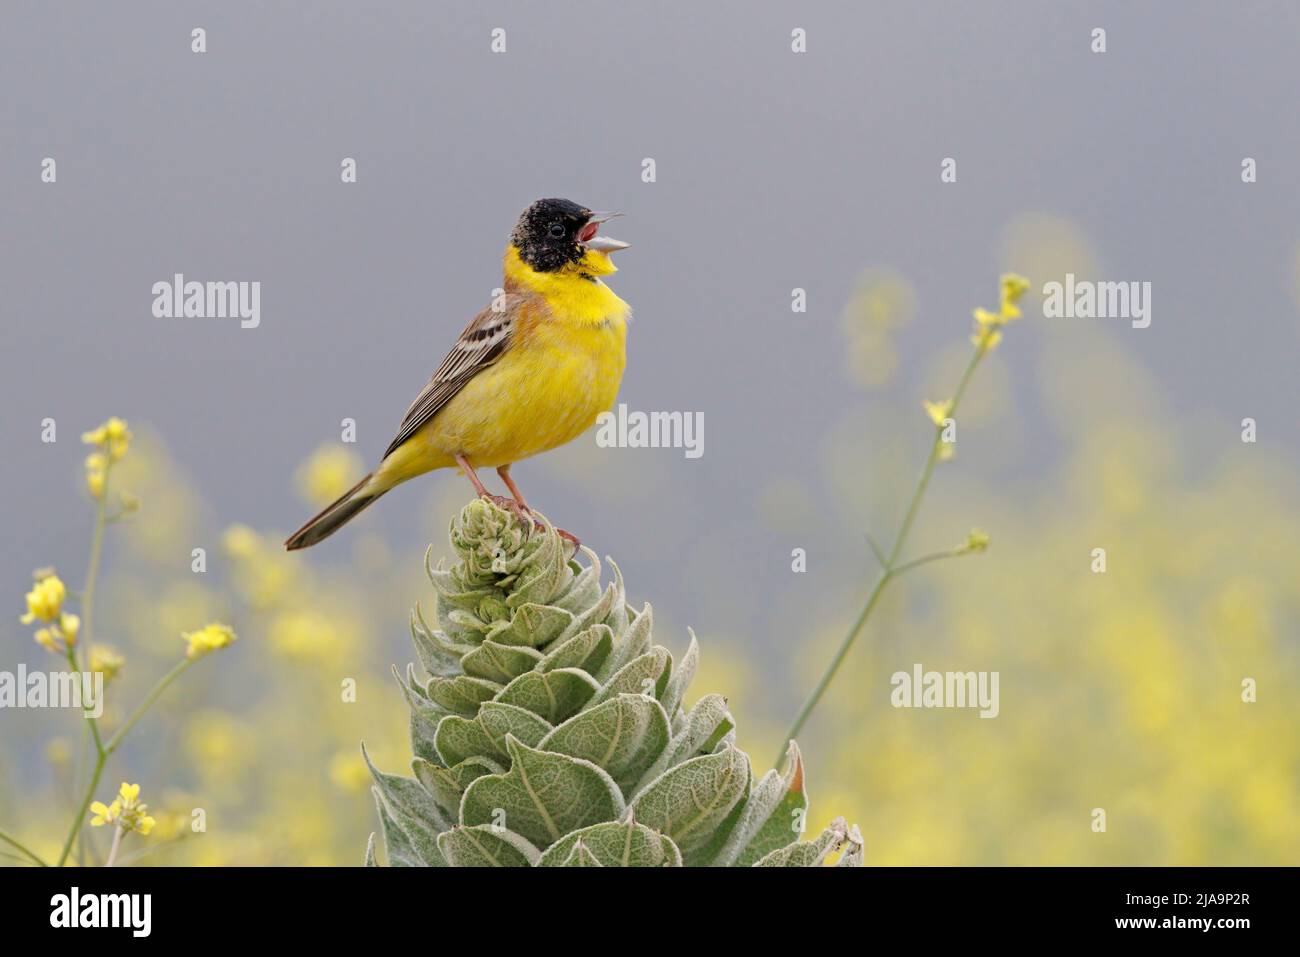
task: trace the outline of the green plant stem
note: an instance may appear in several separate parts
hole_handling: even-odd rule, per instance
[[[127,720],[115,733],[110,739],[104,749],[105,756],[111,754],[120,744],[126,734],[156,701],[171,683],[194,663],[194,659],[184,658],[161,678]]]
[[[162,677],[126,721],[113,735],[106,744],[102,744],[98,729],[94,727],[94,737],[97,753],[90,783],[85,792],[68,833],[57,866],[62,866],[66,861],[91,803],[108,759],[120,745],[125,736],[175,679],[193,664],[193,659],[185,658]]]
[[[882,564],[882,569],[857,617],[842,641],[816,685],[804,702],[783,739],[773,766],[780,770],[784,764],[789,742],[796,738],[820,701],[871,615],[887,585],[902,573],[934,560],[964,554],[967,550],[957,549],[925,556],[899,565],[898,560],[919,511],[920,505],[939,459],[942,442],[943,426],[937,424],[929,453],[900,527]],[[987,352],[987,347],[977,346],[961,376],[949,408],[949,417],[953,416],[977,366]],[[871,541],[873,551],[880,557],[880,549]]]
[[[111,456],[106,455],[103,487],[96,501],[95,518],[85,583],[80,599],[82,619],[78,645],[88,650],[80,658],[89,664],[89,646],[93,630],[94,595],[101,562],[106,515],[105,503],[107,499],[112,466]],[[88,756],[88,748],[83,732],[83,740],[74,787],[79,784]],[[82,671],[76,646],[68,645],[67,656],[73,672]],[[102,755],[103,747],[96,721],[88,718],[96,752]],[[71,845],[66,843],[59,864],[64,862]],[[74,823],[73,840],[79,827]],[[97,779],[92,783],[91,792],[97,783]]]
[[[43,867],[49,866],[40,857],[5,831],[0,830],[0,839],[20,852],[37,865]]]
[[[121,845],[122,839],[124,833],[123,829],[120,825],[115,828],[114,836],[108,857],[104,865],[106,867],[113,867],[115,863],[117,855]]]
[[[105,502],[108,496],[112,466],[111,458],[105,452],[107,460],[105,464],[103,487],[96,503],[96,512],[85,586],[81,599],[82,623],[79,643],[87,649],[86,655],[88,660],[90,642],[93,630],[94,595],[100,566],[106,517]]]

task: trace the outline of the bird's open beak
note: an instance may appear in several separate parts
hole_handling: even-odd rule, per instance
[[[594,212],[581,233],[581,241],[585,248],[607,254],[624,249],[629,248],[630,244],[607,236],[596,235],[599,226],[611,219],[623,215],[616,212]]]

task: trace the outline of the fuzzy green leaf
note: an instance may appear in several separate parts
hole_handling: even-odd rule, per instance
[[[485,776],[476,780],[466,789],[459,813],[463,825],[492,824],[508,828],[540,847],[547,847],[566,834],[588,825],[617,818],[624,810],[623,801],[615,784],[604,771],[587,761],[529,748],[512,737],[507,737],[506,747],[511,759],[511,768],[506,774]]]
[[[686,653],[674,670],[662,694],[661,701],[667,714],[671,717],[676,714],[679,707],[683,703],[685,694],[698,669],[699,647],[694,631],[688,629],[690,636],[690,642]]]
[[[582,842],[578,841],[574,844],[568,857],[561,866],[568,867],[599,867],[603,866]]]
[[[450,826],[454,822],[445,818],[429,793],[417,780],[384,773],[375,768],[363,744],[362,749],[363,757],[389,810],[400,825],[410,833],[414,829],[417,833],[411,833],[411,837],[418,850],[422,852],[429,849],[421,846],[421,838],[424,831],[431,831],[430,842],[437,832]]]
[[[559,669],[549,672],[530,672],[519,676],[496,696],[499,702],[518,706],[534,713],[554,725],[562,722],[581,709],[598,690],[595,680],[585,672],[575,669]]]
[[[749,783],[748,758],[736,748],[728,748],[720,753],[696,757],[667,771],[644,790],[631,805],[637,821],[669,836],[679,848],[688,867],[696,855],[705,851],[721,826],[744,795]]]
[[[709,694],[699,700],[685,718],[682,730],[673,737],[669,744],[642,777],[633,790],[634,795],[639,793],[666,770],[702,753],[712,751],[714,745],[731,727],[726,699],[716,694]]]
[[[548,734],[537,746],[541,749],[588,760],[605,770],[624,792],[636,782],[668,744],[669,737],[668,720],[662,708],[654,699],[642,695],[620,694],[596,707],[574,716]]]
[[[449,712],[467,717],[474,717],[480,704],[495,697],[501,690],[501,685],[485,679],[461,675],[454,678],[443,678],[435,676],[431,678],[426,688],[429,699]]]
[[[613,633],[607,624],[597,624],[575,634],[550,648],[538,666],[538,670],[549,671],[564,668],[576,668],[594,674],[611,652],[613,645]]]
[[[796,742],[790,741],[784,775],[770,769],[754,789],[736,826],[713,862],[716,866],[750,866],[767,854],[797,839],[807,806],[807,799],[804,787],[804,766]]]
[[[671,839],[625,816],[623,821],[597,824],[568,835],[558,841],[543,853],[537,866],[556,866],[567,863],[576,845],[581,843],[599,865],[613,867],[643,867],[682,866],[681,853]]]
[[[650,651],[652,643],[653,611],[648,602],[639,614],[634,617],[616,645],[614,651],[596,673],[597,679],[603,683],[619,670],[632,661]]]
[[[457,826],[439,835],[438,846],[449,865],[455,867],[507,867],[534,866],[540,856],[540,851],[523,837],[508,830],[490,825],[479,825],[472,827]]]
[[[498,643],[492,640],[486,640],[460,661],[466,675],[482,678],[504,685],[520,675],[537,667],[542,659],[541,653],[529,647],[519,647]]]
[[[503,742],[507,734],[511,734],[532,748],[553,729],[549,723],[526,709],[497,701],[482,704],[476,719],[448,716],[438,725],[436,740],[437,752],[446,766],[453,766],[471,757],[487,757],[505,766],[510,762]]]
[[[662,691],[671,669],[671,656],[665,648],[656,645],[650,652],[635,659],[619,670],[586,706],[591,708],[620,694],[648,695],[657,699]]]
[[[449,677],[461,673],[460,658],[472,649],[473,645],[456,645],[429,627],[423,616],[422,611],[418,603],[411,609],[410,626],[413,642],[422,665],[428,674]]]
[[[387,854],[388,867],[420,867],[422,863],[409,837],[395,821],[385,805],[382,795],[377,787],[371,788],[376,805]]]
[[[813,840],[808,842],[795,842],[771,852],[758,861],[754,866],[763,867],[810,867],[821,866],[829,855],[840,848],[848,837],[848,826],[843,818],[836,818],[831,825]]]
[[[443,812],[442,820],[453,823],[458,819],[460,806],[465,789],[475,780],[485,775],[504,773],[505,765],[482,756],[467,758],[449,769],[418,758],[411,763],[417,779]]]
[[[569,611],[551,606],[529,603],[518,607],[510,620],[503,623],[489,633],[491,640],[506,645],[540,648],[549,644],[573,624],[574,617]]]

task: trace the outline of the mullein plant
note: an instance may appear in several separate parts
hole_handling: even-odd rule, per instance
[[[602,565],[595,553],[582,546],[580,562],[568,543],[543,518],[535,523],[482,498],[466,506],[452,522],[449,539],[459,559],[452,567],[425,567],[436,593],[433,627],[417,604],[411,615],[411,633],[425,675],[393,669],[409,705],[413,778],[387,774],[370,765],[387,862],[391,866],[817,866],[836,858],[840,867],[861,865],[864,849],[859,831],[840,818],[810,840],[802,839],[807,797],[799,749],[791,741],[785,771],[755,776],[748,756],[736,744],[735,723],[722,696],[709,693],[688,707],[686,697],[700,654],[694,635],[679,661],[653,639],[651,607],[630,607],[618,567],[610,560],[612,581],[602,585]],[[377,864],[374,834],[364,860]]]
[[[611,560],[614,580],[602,589],[600,561],[584,546],[585,564],[570,559],[566,544],[543,518],[538,526],[482,499],[468,505],[451,524],[451,544],[460,560],[450,568],[425,566],[437,594],[433,628],[417,605],[411,616],[412,637],[426,677],[394,670],[410,708],[413,779],[387,774],[370,765],[388,863],[398,866],[821,866],[838,853],[838,866],[859,866],[864,845],[858,829],[839,817],[812,840],[801,840],[807,807],[803,764],[794,738],[810,717],[891,580],[929,562],[985,551],[990,537],[978,528],[952,548],[904,560],[903,549],[936,465],[953,457],[948,431],[977,366],[1000,343],[1003,326],[1021,315],[1017,304],[1029,287],[1027,280],[1009,273],[1001,278],[999,310],[975,309],[974,350],[951,398],[922,404],[935,429],[930,451],[898,532],[887,551],[871,542],[882,569],[858,616],[788,733],[773,770],[756,779],[748,756],[737,747],[734,722],[721,695],[708,694],[688,709],[684,700],[699,657],[695,635],[680,663],[653,641],[651,609],[628,606],[620,573]],[[365,863],[376,865],[376,840],[372,834]]]
[[[96,592],[106,528],[138,512],[141,503],[126,491],[111,497],[112,469],[127,453],[133,436],[125,422],[115,417],[81,437],[93,449],[85,461],[85,486],[94,505],[94,523],[85,585],[79,594],[71,593],[52,567],[36,571],[34,586],[26,594],[26,611],[19,619],[24,624],[39,624],[33,640],[58,658],[71,674],[101,674],[105,690],[125,665],[124,657],[110,646],[92,643]],[[153,685],[142,701],[111,734],[89,710],[85,711],[81,771],[74,785],[75,811],[57,857],[46,860],[15,836],[0,829],[0,842],[17,852],[21,861],[38,866],[67,865],[77,851],[76,863],[87,863],[90,857],[84,836],[84,825],[113,827],[112,845],[104,864],[115,864],[124,838],[133,832],[147,837],[156,822],[139,799],[140,785],[123,782],[110,805],[93,799],[111,757],[131,730],[174,680],[201,658],[232,643],[237,638],[230,628],[216,622],[180,636],[186,642],[185,655]],[[71,613],[65,606],[70,599],[78,603],[80,614]],[[87,709],[101,702],[82,702]]]

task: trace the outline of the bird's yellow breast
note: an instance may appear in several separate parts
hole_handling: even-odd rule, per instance
[[[608,410],[615,402],[625,365],[626,325],[630,307],[595,276],[614,271],[604,254],[592,253],[575,267],[552,273],[537,273],[521,262],[512,248],[506,256],[506,281],[523,295],[511,344],[497,362],[476,375],[431,421],[420,438],[448,460],[461,453],[476,467],[496,467],[520,460],[571,441],[592,426],[600,412]]]

